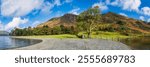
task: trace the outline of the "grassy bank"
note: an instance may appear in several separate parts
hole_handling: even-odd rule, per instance
[[[97,31],[99,32],[94,32],[92,33],[91,38],[103,39],[114,40],[123,39],[127,38],[131,38],[140,36],[142,35],[138,35],[136,34],[131,36],[127,36],[119,33],[117,32],[111,32]],[[20,36],[18,37],[32,38],[60,38],[61,39],[66,38],[70,38],[79,39],[76,35],[66,34],[61,34],[59,35],[44,35],[30,36]],[[77,35],[85,35],[86,38],[87,34],[85,32],[81,32]]]
[[[68,38],[77,38],[77,36],[76,35],[66,34],[62,34],[60,35],[38,35],[34,36],[36,35],[30,36],[20,36],[18,37],[25,38],[61,38],[59,39]]]
[[[97,32],[93,32],[91,36],[91,38],[105,39],[111,40],[115,40],[129,38],[138,37],[140,35],[134,35],[130,36],[124,35],[118,32],[109,32],[99,31]],[[84,32],[80,32],[79,35],[83,35],[83,33],[86,37],[88,35]]]

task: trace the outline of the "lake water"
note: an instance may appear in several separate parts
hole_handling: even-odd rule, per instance
[[[150,37],[142,37],[138,38],[134,38],[130,39],[132,38],[120,40],[121,42],[131,47],[131,49],[138,50],[150,50]]]
[[[12,38],[8,36],[0,36],[0,50],[5,49],[9,49],[14,48],[23,47],[36,44],[41,42],[41,40],[26,39],[20,39]],[[134,38],[119,40],[121,42],[127,45],[132,49],[138,50],[136,49],[141,50],[150,50],[150,37],[142,37],[140,38]]]
[[[9,49],[14,48],[23,47],[31,45],[36,44],[41,42],[41,40],[25,39],[22,39],[12,38],[8,36],[0,36],[0,50],[5,49]]]

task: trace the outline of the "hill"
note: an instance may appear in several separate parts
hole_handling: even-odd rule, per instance
[[[99,25],[99,27],[100,25],[99,30],[110,31],[114,31],[123,32],[128,33],[126,32],[135,33],[150,33],[150,25],[144,22],[145,21],[138,20],[131,18],[130,18],[120,15],[110,12],[109,12],[105,14],[102,14],[102,20],[99,22],[103,22]],[[54,18],[51,19],[46,22],[41,24],[37,26],[39,28],[45,26],[45,25],[51,28],[55,27],[56,26],[64,25],[66,27],[75,26],[77,17],[77,15],[71,14],[65,14],[65,15],[60,17]]]
[[[42,27],[47,25],[48,26],[51,28],[52,28],[56,26],[64,25],[66,27],[74,26],[76,22],[77,15],[71,14],[65,14],[64,16],[56,18],[53,18],[44,23],[41,24],[36,27]]]
[[[134,32],[149,33],[150,31],[150,24],[149,26],[146,22],[139,20],[135,20],[137,19],[130,18],[120,15],[110,12],[109,13],[102,15],[103,23],[108,23],[112,25],[114,27],[112,28],[118,29],[122,28],[123,26],[125,30],[126,28],[129,32],[129,30],[133,32],[134,30]]]

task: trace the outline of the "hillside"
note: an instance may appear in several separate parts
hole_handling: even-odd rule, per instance
[[[123,28],[133,31],[144,33],[149,33],[150,31],[150,25],[147,24],[143,21],[137,20],[130,18],[120,15],[110,12],[109,13],[102,15],[103,23],[109,23],[117,27],[115,28],[117,29],[121,27],[125,27]]]
[[[113,30],[112,29],[116,31],[123,32],[138,33],[150,33],[150,25],[146,23],[143,21],[137,20],[130,18],[120,15],[110,12],[107,13],[102,15],[102,20],[99,22],[102,22],[103,25],[100,25],[100,30],[111,30],[109,29]],[[46,25],[51,28],[55,27],[56,26],[64,25],[66,27],[75,26],[77,17],[77,15],[71,14],[66,14],[63,16],[59,17],[50,19],[50,20],[37,26],[38,28],[41,27],[45,26]]]
[[[36,27],[42,27],[46,25],[50,27],[51,28],[55,27],[56,26],[64,25],[66,27],[74,26],[76,22],[77,15],[71,14],[65,14],[64,16],[56,18],[53,18],[44,23],[41,24]]]

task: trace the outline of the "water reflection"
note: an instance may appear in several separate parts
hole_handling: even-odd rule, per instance
[[[41,40],[25,39],[20,39],[12,38],[8,36],[0,36],[0,49],[9,49],[14,48],[23,47],[31,45],[36,44],[41,42]]]
[[[133,49],[138,50],[150,50],[150,37],[142,37],[138,38],[132,38],[124,39],[120,40],[121,42],[129,46]]]

